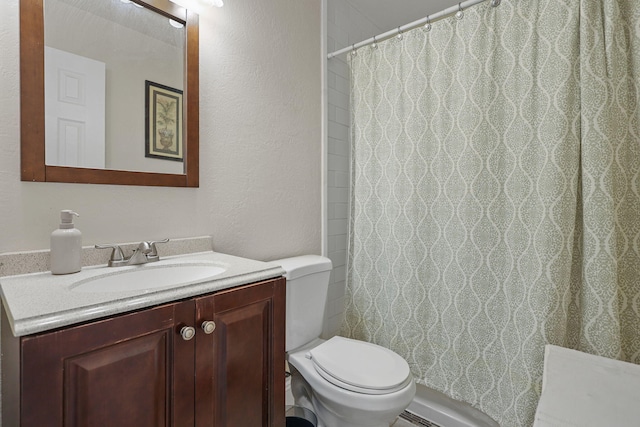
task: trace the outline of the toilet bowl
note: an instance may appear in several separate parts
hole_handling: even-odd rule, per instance
[[[322,346],[334,344],[332,341],[346,338],[334,337],[328,341],[316,340],[309,346],[289,354],[289,362],[298,372],[298,378],[294,373],[293,381],[303,381],[307,383],[310,400],[313,408],[320,421],[319,427],[388,427],[411,402],[415,394],[415,383],[404,360],[398,355],[382,347],[367,343],[351,340],[347,341],[351,348],[350,352],[358,351],[360,355],[345,361],[345,354],[341,352],[342,343],[334,348],[324,349]],[[314,350],[327,350],[325,355],[327,363],[330,357],[336,361],[337,374],[332,372],[333,366],[327,371],[320,364],[326,360],[316,361]],[[380,361],[385,361],[389,364],[378,365],[379,370],[374,367]],[[358,365],[351,363],[362,357],[362,363]],[[381,353],[387,350],[389,354]]]
[[[311,409],[318,416],[318,427],[388,427],[411,402],[415,394],[415,384],[406,361],[393,351],[374,344],[337,336],[327,340],[319,339],[322,328],[331,264],[327,258],[311,255],[273,261],[283,266],[287,280],[286,347],[289,364],[294,368],[292,374],[292,391],[297,405]]]

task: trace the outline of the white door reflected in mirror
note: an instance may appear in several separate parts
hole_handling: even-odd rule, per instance
[[[105,168],[105,63],[49,47],[45,47],[45,121],[46,163],[50,165],[76,167]]]

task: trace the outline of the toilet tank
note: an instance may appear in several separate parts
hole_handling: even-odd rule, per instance
[[[328,258],[315,255],[306,255],[290,258],[275,260],[271,262],[281,265],[286,272],[286,350],[290,351],[312,341],[320,336],[322,332],[327,294],[332,264]]]

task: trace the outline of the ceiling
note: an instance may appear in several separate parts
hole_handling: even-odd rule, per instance
[[[430,14],[436,13],[457,4],[462,0],[347,0],[352,6],[371,21],[384,32],[423,18]]]

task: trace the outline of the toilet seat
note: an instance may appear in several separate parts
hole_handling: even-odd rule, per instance
[[[313,366],[320,376],[332,384],[347,390],[363,394],[378,395],[392,393],[406,387],[412,380],[407,362],[396,353],[386,348],[373,344],[337,336],[330,339],[309,351],[306,356],[313,362]]]

